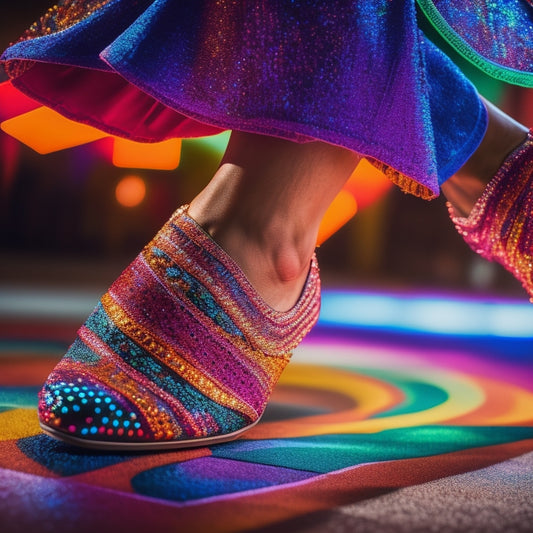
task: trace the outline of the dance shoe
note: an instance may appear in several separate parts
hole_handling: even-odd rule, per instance
[[[448,204],[450,215],[458,231],[473,250],[488,260],[499,262],[521,282],[533,301],[533,134],[530,130],[525,141],[506,158],[499,170],[486,187],[482,195],[476,203],[468,217],[456,217],[452,206]]]
[[[264,302],[235,263],[188,214],[186,206],[179,209],[108,290],[80,330],[76,339],[49,377],[39,395],[39,418],[42,429],[49,435],[75,445],[101,449],[150,450],[209,445],[234,439],[257,423],[263,413],[272,390],[294,349],[317,321],[320,303],[320,283],[316,257],[312,259],[306,284],[296,305],[288,312],[276,312]]]

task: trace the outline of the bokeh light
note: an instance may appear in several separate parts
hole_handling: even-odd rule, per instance
[[[143,179],[137,175],[126,175],[118,183],[115,190],[115,196],[118,203],[125,207],[134,207],[139,205],[144,199],[146,195],[146,185]]]

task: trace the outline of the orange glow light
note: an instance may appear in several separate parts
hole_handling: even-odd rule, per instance
[[[156,143],[141,143],[116,137],[114,140],[113,163],[116,166],[126,168],[145,168],[161,170],[173,170],[179,166],[181,146],[181,139],[171,139]]]
[[[392,184],[388,178],[380,171],[363,158],[359,163],[346,183],[327,210],[321,222],[316,245],[320,245],[332,235],[354,216],[358,209],[362,209],[376,201],[386,193],[390,188]]]
[[[0,126],[2,130],[41,154],[45,154],[80,145],[105,137],[107,134],[93,127],[70,120],[49,108],[45,107],[41,107],[2,122]]]
[[[392,183],[384,174],[365,159],[363,157],[345,185],[343,189],[352,193],[357,198],[357,202],[360,210],[373,203],[383,196],[392,186]]]
[[[136,175],[128,175],[121,179],[117,185],[115,191],[115,196],[119,204],[125,207],[134,207],[140,204],[144,199],[146,195],[146,186],[144,180],[140,177]]]
[[[318,247],[354,216],[357,211],[357,203],[353,195],[349,192],[343,189],[338,194],[328,208],[320,224],[317,242]]]

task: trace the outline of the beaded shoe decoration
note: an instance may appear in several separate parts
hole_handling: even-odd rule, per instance
[[[298,303],[288,312],[276,312],[262,300],[236,264],[187,213],[186,206],[178,210],[156,236],[111,286],[80,330],[76,339],[49,377],[39,395],[39,415],[41,426],[47,434],[76,445],[104,449],[165,449],[206,445],[232,440],[259,421],[272,390],[294,349],[317,321],[320,303],[320,283],[316,257],[312,259],[308,278]]]
[[[508,156],[496,174],[489,183],[467,218],[455,216],[452,206],[448,204],[450,216],[460,234],[474,251],[489,260],[499,262],[521,282],[533,301],[533,132],[531,129],[525,141]]]

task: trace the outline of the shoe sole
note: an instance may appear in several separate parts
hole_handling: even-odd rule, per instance
[[[245,432],[254,427],[260,421],[258,420],[253,423],[237,431],[227,434],[213,437],[196,439],[181,441],[161,441],[144,443],[140,442],[129,443],[125,442],[99,441],[72,436],[48,426],[40,422],[40,426],[44,433],[53,438],[74,446],[96,450],[127,451],[146,451],[169,450],[202,447],[223,443],[235,440]]]

